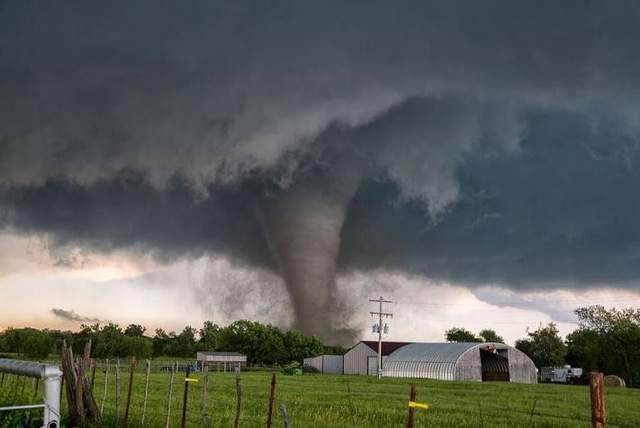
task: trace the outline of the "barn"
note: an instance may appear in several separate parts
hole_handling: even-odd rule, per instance
[[[426,378],[448,380],[484,381],[507,381],[517,383],[537,383],[537,370],[530,358],[520,351],[510,346],[499,343],[413,343],[398,348],[388,356],[383,365],[385,377]]]
[[[377,373],[377,361],[378,341],[360,341],[345,354],[343,364],[344,374],[348,374],[373,375]],[[407,342],[382,342],[383,367],[386,359],[391,353],[408,344]]]

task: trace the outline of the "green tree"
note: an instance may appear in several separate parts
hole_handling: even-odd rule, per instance
[[[204,351],[213,351],[218,349],[218,344],[221,333],[221,328],[216,324],[210,321],[205,321],[202,328],[199,331],[199,344],[198,348]]]
[[[153,345],[152,340],[145,337],[139,336],[129,336],[125,335],[122,340],[122,348],[126,356],[130,356],[134,355],[138,358],[150,358],[153,354]]]
[[[579,367],[583,369],[585,373],[593,371],[602,372],[609,372],[607,362],[608,358],[606,348],[606,341],[598,332],[589,329],[579,328],[566,336],[567,354],[565,358],[567,363],[574,367]]]
[[[254,363],[260,363],[273,364],[288,361],[288,354],[284,342],[284,338],[281,330],[276,327],[246,320],[239,320],[224,328],[220,336],[220,350],[241,352],[246,355],[249,362]]]
[[[45,358],[54,350],[54,340],[44,331],[40,331],[32,329],[25,329],[22,339],[21,352],[30,358]]]
[[[485,342],[504,343],[504,339],[495,332],[495,330],[489,329],[482,329],[478,334],[479,338],[480,338]]]
[[[640,309],[628,309],[618,310],[614,308],[609,310],[600,305],[595,305],[576,309],[575,313],[578,317],[579,326],[583,329],[597,333],[600,340],[602,350],[606,356],[605,360],[607,368],[610,373],[621,375],[631,387],[640,382]]]
[[[449,342],[482,342],[482,340],[477,337],[471,332],[463,328],[453,327],[445,332],[445,339]]]
[[[109,323],[97,332],[92,339],[94,346],[94,356],[100,358],[123,357],[127,356],[127,352],[123,345],[124,334],[121,328],[117,324]],[[81,348],[76,351],[77,352],[81,352]],[[76,344],[74,341],[74,347]]]
[[[520,339],[516,341],[515,347],[529,356],[537,367],[556,366],[560,366],[564,364],[564,360],[566,353],[566,346],[559,335],[559,331],[554,323],[550,323],[546,326],[541,326],[536,330],[532,332],[528,330],[528,338],[524,339]]]
[[[171,336],[164,329],[159,328],[155,330],[155,334],[152,339],[153,347],[153,355],[157,357],[158,356],[167,356],[169,355]],[[171,334],[175,337],[174,333]]]
[[[196,351],[196,329],[190,326],[186,326],[181,333],[176,336],[173,342],[171,347],[173,352],[172,353],[173,356],[188,357],[195,357]]]
[[[125,328],[124,333],[124,335],[132,337],[143,337],[146,330],[147,329],[143,326],[138,324],[130,324]]]

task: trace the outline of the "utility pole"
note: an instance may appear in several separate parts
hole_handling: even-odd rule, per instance
[[[373,331],[378,333],[378,379],[382,379],[382,338],[383,330],[385,334],[388,333],[388,325],[385,324],[383,328],[382,321],[383,317],[386,318],[392,318],[393,314],[391,313],[383,312],[383,303],[393,303],[392,301],[386,300],[381,296],[377,299],[369,299],[370,303],[371,302],[379,303],[379,311],[375,312],[375,311],[370,312],[371,316],[375,316],[377,315],[379,319],[378,324],[373,326]]]

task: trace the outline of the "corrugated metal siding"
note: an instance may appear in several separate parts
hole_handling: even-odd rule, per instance
[[[400,348],[391,354],[384,365],[384,375],[391,377],[428,378],[443,380],[456,380],[457,376],[456,363],[461,355],[471,348],[477,346],[477,343],[413,343]],[[469,377],[474,375],[463,372],[459,375]]]
[[[428,378],[444,380],[482,381],[482,364],[480,356],[480,349],[489,348],[496,349],[500,355],[507,356],[509,363],[509,378],[510,382],[527,383],[536,383],[536,374],[535,367],[529,358],[521,352],[504,344],[490,343],[420,343],[405,346],[392,353],[384,364],[384,375],[390,377],[421,378]]]
[[[443,380],[455,380],[455,363],[448,361],[430,361],[408,360],[401,361],[397,360],[391,361],[388,360],[383,367],[384,376],[389,377],[414,378],[427,378]]]
[[[460,356],[456,362],[455,375],[454,380],[470,381],[482,381],[482,367],[479,347],[475,346],[474,347],[466,351]]]
[[[371,348],[364,343],[360,342],[347,352],[344,356],[344,374],[354,374],[367,375],[367,357],[378,355]]]
[[[516,383],[537,383],[537,371],[535,365],[527,355],[515,348],[509,347],[508,352],[510,381]]]
[[[322,355],[314,357],[310,358],[306,358],[302,361],[304,366],[310,366],[316,368],[320,373],[329,374],[343,374],[343,355]]]
[[[314,368],[319,371],[318,372],[322,373],[322,370],[323,356],[316,356],[318,357],[305,358],[303,361],[303,366],[309,366]]]
[[[373,356],[368,356],[367,363],[367,367],[368,375],[373,376],[377,376],[377,366],[378,364],[377,355]],[[383,355],[382,360],[383,368],[385,367],[386,361],[388,357]]]
[[[343,374],[343,356],[339,355],[322,355],[322,373],[329,374]]]

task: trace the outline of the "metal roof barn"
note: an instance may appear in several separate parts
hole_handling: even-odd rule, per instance
[[[372,357],[377,357],[378,341],[360,341],[347,352],[344,356],[344,374],[358,374],[363,375],[372,374],[377,372],[377,359]],[[383,366],[387,356],[399,348],[409,343],[407,342],[391,342],[387,341],[382,343]]]
[[[487,381],[507,381],[517,383],[537,383],[537,371],[535,366],[528,356],[513,347],[499,343],[413,343],[399,348],[389,355],[383,365],[384,376],[391,377],[426,378],[445,380]]]

